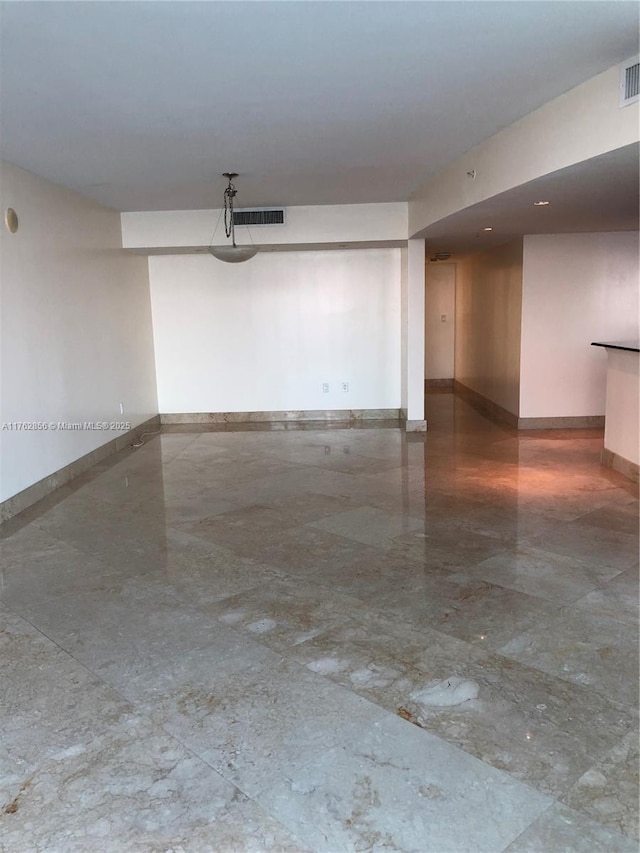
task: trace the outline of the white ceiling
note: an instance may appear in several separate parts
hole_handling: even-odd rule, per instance
[[[445,2],[145,2],[57,2],[1,2],[1,125],[3,158],[119,210],[196,209],[220,205],[224,170],[238,170],[239,204],[260,206],[406,200],[413,190],[452,159],[550,99],[637,52],[639,5],[635,2],[519,2],[449,0]]]

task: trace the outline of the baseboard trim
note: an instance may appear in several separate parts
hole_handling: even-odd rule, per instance
[[[455,393],[483,414],[498,422],[517,429],[519,417],[483,395],[454,379],[453,384],[453,389]]]
[[[451,379],[425,379],[425,390],[436,389],[453,389],[454,385],[454,380],[450,378]]]
[[[618,472],[634,482],[639,482],[639,465],[606,448],[601,452],[601,463],[605,466]]]
[[[390,409],[295,410],[239,412],[172,413],[161,414],[160,418],[162,425],[181,424],[199,424],[252,423],[279,422],[307,422],[311,421],[324,422],[342,421],[347,422],[366,420],[398,420],[402,418],[401,410],[396,408]]]
[[[427,420],[414,420],[405,419],[405,431],[408,433],[425,433],[427,430]]]
[[[84,473],[95,465],[129,446],[145,432],[160,428],[160,416],[156,415],[151,418],[95,449],[0,503],[0,522],[6,521],[33,505],[57,489]]]
[[[565,417],[518,418],[518,429],[523,430],[569,429],[603,429],[605,420],[604,416],[567,416]]]
[[[605,416],[571,416],[549,417],[520,417],[502,407],[473,389],[462,384],[458,380],[454,380],[454,392],[475,408],[495,421],[519,430],[560,430],[583,429],[604,429]]]

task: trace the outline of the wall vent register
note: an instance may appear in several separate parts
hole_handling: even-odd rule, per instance
[[[257,210],[238,210],[233,212],[234,224],[238,226],[282,225],[285,225],[285,213],[284,209],[259,209]]]
[[[626,106],[636,102],[640,99],[640,56],[637,56],[620,65],[620,107]]]

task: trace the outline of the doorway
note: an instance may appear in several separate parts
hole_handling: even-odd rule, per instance
[[[455,289],[456,263],[449,263],[427,261],[425,279],[425,388],[444,387],[452,388],[455,371]]]

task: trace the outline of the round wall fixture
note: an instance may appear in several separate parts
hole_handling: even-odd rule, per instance
[[[19,220],[16,211],[10,207],[5,210],[5,224],[7,229],[12,233],[17,233],[19,225]]]

